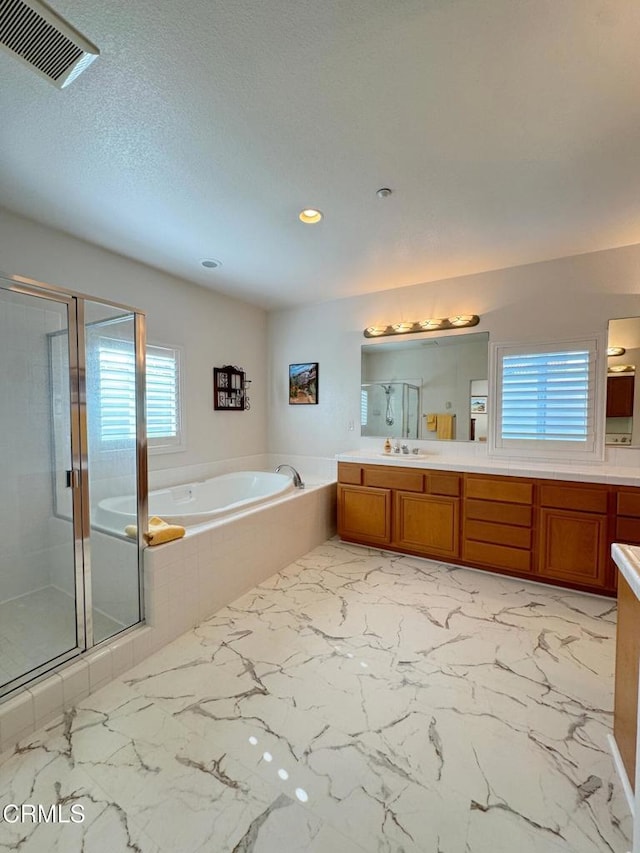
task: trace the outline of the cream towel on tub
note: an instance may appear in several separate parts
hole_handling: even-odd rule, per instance
[[[174,524],[170,524],[158,517],[150,517],[148,524],[148,531],[142,535],[149,546],[153,546],[175,540],[184,537],[186,532],[185,528],[179,525]],[[130,538],[137,539],[137,525],[128,525],[125,529],[125,532]]]

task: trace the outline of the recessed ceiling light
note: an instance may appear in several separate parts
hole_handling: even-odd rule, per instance
[[[203,259],[200,261],[201,265],[207,269],[216,269],[222,266],[222,264],[219,260],[210,258],[208,259]]]
[[[311,208],[307,208],[302,210],[299,214],[299,220],[306,224],[315,224],[321,221],[323,217],[322,212],[316,209]]]

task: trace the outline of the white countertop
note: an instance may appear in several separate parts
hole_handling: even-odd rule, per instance
[[[611,549],[612,557],[618,568],[625,579],[638,599],[640,599],[640,547],[626,544],[614,543]]]
[[[530,462],[526,460],[504,459],[495,459],[470,455],[452,456],[423,451],[418,455],[386,454],[381,451],[377,453],[369,449],[351,451],[335,455],[339,462],[388,465],[417,468],[506,475],[527,477],[620,485],[640,486],[640,469],[636,467],[613,466],[605,463],[589,465],[569,464],[559,465],[555,462]]]

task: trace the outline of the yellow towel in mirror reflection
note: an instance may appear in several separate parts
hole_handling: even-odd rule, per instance
[[[149,546],[153,546],[175,540],[184,537],[186,532],[184,527],[174,524],[170,524],[158,517],[150,517],[148,524],[148,531],[142,535]],[[137,538],[137,525],[128,525],[125,529],[125,533],[131,538]]]
[[[447,414],[437,414],[437,435],[438,439],[451,440],[455,438],[455,415]]]
[[[432,432],[436,431],[438,439],[451,440],[455,439],[455,414],[428,413],[424,415],[427,430]]]

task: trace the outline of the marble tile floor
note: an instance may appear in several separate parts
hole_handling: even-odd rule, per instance
[[[0,602],[0,686],[76,646],[76,624],[75,599],[55,587],[47,586],[7,601]],[[94,609],[94,630],[97,637],[108,637],[122,630],[123,624]]]
[[[364,853],[627,853],[632,821],[606,745],[612,722],[615,604],[609,600],[329,540],[69,711],[64,718],[22,741],[0,764],[0,803],[56,804],[68,821],[72,804],[84,806],[84,823],[0,823],[0,851],[79,853]]]

